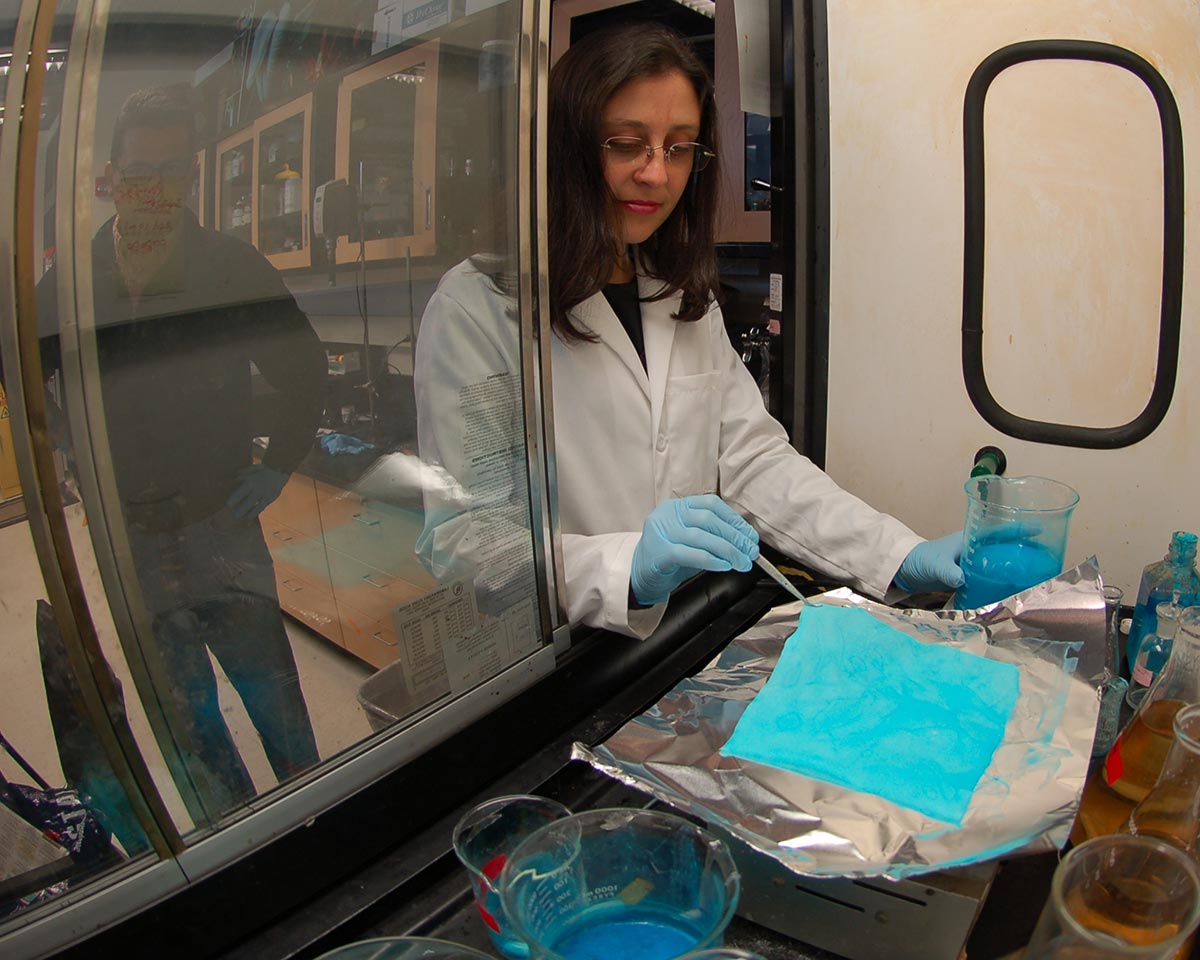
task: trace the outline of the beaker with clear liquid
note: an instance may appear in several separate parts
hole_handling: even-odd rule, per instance
[[[966,583],[955,593],[954,606],[958,609],[974,609],[998,601],[1056,576],[1062,572],[1071,515],[1079,500],[1077,491],[1063,483],[1037,476],[1009,477],[989,475],[971,478],[964,487],[968,498],[961,563]]]

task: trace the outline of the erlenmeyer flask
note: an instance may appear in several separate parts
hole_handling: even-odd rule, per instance
[[[1135,802],[1143,799],[1157,780],[1164,764],[1172,740],[1174,716],[1186,705],[1200,702],[1200,607],[1191,607],[1183,612],[1172,653],[1159,676],[1142,701],[1130,723],[1118,738],[1105,760],[1103,775],[1104,783],[1118,794]]]
[[[1174,717],[1174,736],[1161,772],[1155,785],[1134,809],[1130,817],[1128,831],[1135,834],[1152,836],[1174,844],[1198,859],[1197,840],[1200,829],[1200,703],[1193,703],[1180,710]]]
[[[1185,705],[1200,702],[1200,607],[1190,607],[1182,613],[1171,657],[1139,706],[1133,718],[1108,753],[1102,767],[1093,770],[1087,778],[1072,839],[1076,842],[1121,830],[1127,822],[1135,804],[1143,799],[1157,780],[1162,769],[1172,740],[1174,717]]]

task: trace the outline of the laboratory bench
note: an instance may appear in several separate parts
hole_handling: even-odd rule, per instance
[[[419,488],[395,490],[389,500],[362,493],[362,479],[379,465],[384,454],[404,447],[400,437],[367,434],[347,426],[344,435],[372,443],[374,448],[357,453],[327,454],[318,442],[289,478],[278,498],[262,511],[260,522],[272,559],[281,610],[319,635],[379,670],[399,659],[399,642],[395,633],[392,611],[435,590],[439,585],[421,565],[414,550],[423,525],[423,504]]]
[[[467,810],[490,797],[528,792],[553,797],[575,811],[606,806],[652,806],[654,799],[570,758],[572,743],[599,744],[666,694],[681,678],[703,669],[722,648],[788,597],[780,588],[754,571],[701,576],[675,593],[662,627],[645,642],[596,631],[579,637],[551,674],[488,715],[291,834],[286,841],[269,844],[223,872],[62,954],[71,959],[103,955],[156,956],[167,942],[177,960],[309,960],[342,944],[372,937],[410,935],[438,937],[492,951],[473,904],[467,876],[452,851],[452,828]],[[991,880],[966,948],[969,960],[998,960],[1026,943],[1046,898],[1057,856],[1053,854],[1007,859]],[[758,952],[768,960],[835,960],[840,956],[736,916],[728,929],[725,942]],[[847,910],[847,925],[888,927],[888,911]],[[821,907],[821,899],[801,892],[787,907],[792,912]],[[807,595],[830,585],[797,581]],[[930,934],[936,935],[936,910],[930,910]],[[895,902],[898,908],[913,908],[906,895]]]

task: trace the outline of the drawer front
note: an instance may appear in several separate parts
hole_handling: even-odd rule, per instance
[[[379,669],[396,661],[400,655],[397,638],[388,621],[374,619],[344,604],[339,604],[338,610],[341,617],[343,643],[347,651]]]
[[[308,582],[332,591],[326,551],[323,541],[318,537],[310,536],[297,529],[282,523],[264,513],[260,518],[264,538],[275,564],[284,563],[299,571]]]
[[[392,609],[425,594],[427,589],[379,569],[332,548],[327,548],[327,554],[334,595],[340,605],[345,604],[375,620],[385,621],[390,627]]]
[[[279,497],[263,510],[264,525],[268,518],[298,531],[310,537],[319,537],[321,533],[321,522],[315,482],[311,478],[297,474],[292,474],[283,489]]]
[[[339,601],[338,608],[342,621],[343,636],[346,649],[374,666],[381,668],[398,660],[404,660],[406,666],[411,665],[412,651],[406,656],[394,631],[390,616],[386,619],[372,619],[367,615]],[[404,675],[403,679],[415,709],[432,702],[450,692],[450,686],[444,663],[434,652],[427,650],[416,667],[417,675],[412,677]]]
[[[328,546],[348,556],[355,557],[373,568],[403,579],[428,591],[439,585],[421,565],[415,554],[415,546],[423,526],[423,513],[419,510],[402,508],[363,499],[345,491],[340,497],[321,499],[321,513],[325,539]]]
[[[343,631],[334,596],[327,585],[323,588],[308,581],[304,575],[305,571],[287,563],[276,561],[275,568],[277,591],[281,609],[316,632],[339,645],[344,645]]]

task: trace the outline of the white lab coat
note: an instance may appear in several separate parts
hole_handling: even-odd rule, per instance
[[[560,524],[570,620],[644,638],[658,625],[666,605],[630,611],[628,602],[631,562],[645,518],[662,499],[717,492],[758,530],[762,539],[791,557],[874,596],[883,596],[905,555],[923,539],[895,519],[875,510],[841,488],[791,446],[782,427],[765,410],[758,387],[731,346],[716,303],[697,323],[682,323],[670,317],[679,307],[679,295],[641,304],[646,370],[604,295],[598,293],[571,311],[578,324],[597,335],[599,341],[568,344],[555,335],[551,345],[554,430]],[[511,302],[499,296],[469,261],[447,272],[430,302],[420,329],[416,374],[422,458],[445,454],[429,432],[444,434],[451,425],[427,406],[430,377],[450,375],[466,382],[500,369],[519,370],[516,329]],[[652,278],[638,277],[640,296],[652,296],[661,286]],[[440,361],[421,371],[435,353]],[[439,460],[453,474],[456,465]]]

